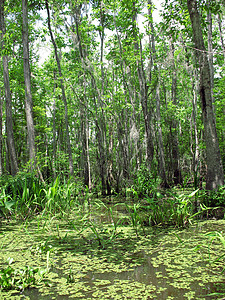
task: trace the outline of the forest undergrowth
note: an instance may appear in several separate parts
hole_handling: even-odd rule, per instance
[[[73,178],[67,180],[57,177],[53,183],[42,183],[34,174],[20,174],[14,177],[1,177],[0,220],[0,228],[14,223],[21,224],[32,240],[32,234],[29,229],[33,221],[37,222],[37,230],[41,232],[54,227],[55,236],[60,245],[68,242],[68,233],[62,233],[61,228],[65,225],[77,234],[84,244],[82,247],[93,245],[102,251],[107,251],[111,247],[119,248],[124,242],[124,228],[129,227],[132,231],[131,239],[140,239],[148,237],[149,231],[155,228],[180,230],[198,222],[211,219],[224,219],[224,210],[225,187],[221,187],[218,191],[211,192],[204,190],[187,187],[175,187],[168,189],[161,189],[159,179],[146,180],[141,176],[130,186],[124,189],[121,194],[104,197],[96,190],[90,191],[82,187],[82,182]],[[18,267],[13,267],[13,258],[9,256],[0,272],[0,287],[2,291],[18,290],[23,291],[32,286],[38,286],[41,282],[48,285],[46,277],[51,267],[50,257],[54,248],[48,239],[30,245],[30,251],[34,254],[46,254],[46,266],[42,268],[25,265]],[[225,246],[225,237],[223,231],[208,231],[207,238],[211,243],[218,242],[222,250]],[[222,274],[224,270],[224,255],[219,252],[211,257],[208,248],[209,262],[217,265],[218,272]],[[67,273],[67,282],[71,283],[75,280],[71,268]],[[175,233],[177,246],[182,245],[183,241],[179,234]],[[200,251],[204,247],[197,241],[193,251]],[[4,240],[8,237],[1,232],[2,239],[1,250],[4,246]],[[216,291],[219,296],[224,294]]]

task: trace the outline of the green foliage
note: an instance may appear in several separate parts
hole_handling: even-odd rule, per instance
[[[200,203],[209,207],[218,207],[225,208],[225,185],[220,187],[219,187],[217,191],[208,191],[204,190],[200,191],[199,195],[199,199]]]
[[[5,189],[2,189],[0,197],[0,214],[5,217],[6,217],[12,213],[13,207],[14,207],[16,202],[13,200],[12,200],[11,196],[6,194]]]
[[[145,232],[142,220],[140,216],[140,203],[136,204],[136,203],[132,205],[132,206],[125,203],[125,205],[127,209],[131,222],[132,226],[135,231],[137,238],[138,236],[138,230],[139,226],[143,229],[144,235],[145,233]]]
[[[66,182],[65,178],[64,180],[64,184],[60,183],[60,180],[58,176],[55,181],[44,189],[45,196],[44,199],[45,203],[44,207],[43,214],[54,214],[59,213],[63,216],[64,212],[69,211],[72,206],[74,207],[75,206],[79,204],[83,196],[81,192],[82,192],[81,186],[80,185],[80,181],[72,178]]]
[[[4,208],[11,212],[13,207],[17,212],[25,213],[29,211],[35,212],[43,209],[43,203],[44,193],[43,189],[44,185],[40,181],[33,173],[28,174],[20,173],[14,177],[7,177],[6,184],[2,188],[2,194],[1,201],[4,205]]]
[[[36,245],[32,245],[30,248],[31,253],[37,255],[45,254],[51,251],[53,251],[53,249],[52,245],[49,244],[48,239],[47,241],[43,241],[39,243]]]
[[[154,174],[150,173],[146,166],[142,165],[140,168],[137,172],[135,176],[134,183],[131,190],[134,196],[139,197],[137,198],[144,197],[149,197],[156,198],[156,199],[162,195],[158,192],[160,184],[160,180],[158,176]]]
[[[145,198],[147,204],[145,207],[149,213],[149,223],[153,225],[174,225],[177,227],[183,227],[188,225],[192,220],[196,216],[203,213],[203,211],[208,209],[202,206],[198,213],[194,213],[195,207],[196,196],[197,196],[199,190],[195,190],[195,191],[189,194],[181,194],[179,195],[175,192],[170,194],[170,196],[167,196],[160,199],[149,198]]]
[[[62,214],[73,206],[77,206],[84,196],[82,193],[82,186],[80,180],[72,178],[67,181],[65,179],[61,183],[59,177],[52,183],[48,185],[42,183],[34,174],[19,174],[14,177],[8,177],[2,180],[2,185],[0,199],[0,213],[5,217],[15,214],[20,215],[24,217],[34,213],[53,214],[58,213]]]
[[[7,267],[1,269],[0,272],[0,288],[2,291],[6,290],[15,289],[23,291],[25,289],[36,284],[37,282],[36,275],[41,274],[42,274],[43,277],[43,273],[40,269],[27,266],[23,268],[18,269],[13,268],[12,265],[13,259],[9,258]]]

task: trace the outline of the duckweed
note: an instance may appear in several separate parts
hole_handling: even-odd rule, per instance
[[[106,243],[103,249],[99,245],[93,232],[89,229],[82,230],[77,225],[76,230],[71,227],[69,222],[55,219],[50,222],[38,219],[28,223],[3,223],[0,229],[0,268],[5,268],[8,257],[14,258],[13,268],[21,268],[28,266],[47,270],[43,281],[39,280],[37,285],[32,286],[20,293],[16,290],[2,291],[2,299],[128,299],[216,299],[207,295],[216,291],[216,283],[224,282],[225,276],[221,271],[224,266],[224,258],[217,260],[224,252],[223,247],[218,240],[210,241],[206,233],[213,230],[223,232],[225,221],[207,221],[194,225],[186,230],[162,229],[146,228],[146,236],[136,236],[130,226],[120,226],[120,235],[110,243]],[[96,224],[101,229],[108,229],[109,224]]]

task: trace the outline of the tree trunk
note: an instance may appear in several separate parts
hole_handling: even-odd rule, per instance
[[[122,167],[123,165],[123,175],[125,179],[129,179],[131,157],[130,159],[129,154],[129,149],[128,138],[127,134],[130,130],[130,136],[133,137],[133,129],[135,130],[137,127],[135,121],[137,118],[137,114],[135,110],[135,106],[136,88],[132,82],[132,76],[129,65],[128,67],[123,56],[123,51],[121,39],[118,30],[116,23],[115,16],[114,18],[114,23],[116,31],[117,39],[119,44],[120,58],[120,67],[122,74],[122,79],[124,87],[124,97],[127,106],[128,98],[133,108],[132,113],[132,123],[129,130],[129,123],[127,111],[127,108],[124,108],[121,113],[121,119],[120,117],[117,123],[118,131],[118,136],[121,153],[123,158]],[[138,134],[138,138],[136,134],[135,144],[136,150],[138,146],[137,145],[139,141],[139,132]],[[138,155],[138,150],[136,151],[136,155]]]
[[[95,109],[96,117],[95,121],[96,129],[96,135],[98,146],[98,156],[100,176],[102,185],[102,195],[105,196],[106,194],[106,189],[109,193],[108,179],[107,164],[106,141],[106,125],[103,106],[102,96],[104,92],[104,85],[102,82],[101,88],[101,92],[97,85],[96,78],[93,66],[86,55],[85,51],[83,51],[79,29],[79,22],[80,12],[78,7],[76,7],[74,16],[76,28],[76,35],[77,39],[80,58],[85,75],[90,74],[91,78],[90,80],[93,91],[93,100]],[[103,63],[102,58],[103,60],[103,38],[101,44],[101,70],[102,80],[104,80]],[[103,34],[102,38],[105,36]]]
[[[174,183],[177,184],[182,184],[183,181],[180,166],[179,145],[177,129],[178,125],[176,120],[172,118],[171,123],[171,137],[172,157],[173,178]],[[177,106],[177,76],[175,68],[174,55],[174,46],[171,40],[170,42],[170,46],[171,56],[172,62],[171,60],[172,78],[172,101],[175,106]]]
[[[89,146],[89,127],[87,113],[87,109],[86,88],[86,82],[85,78],[83,83],[84,89],[84,93],[83,98],[80,99],[80,122],[81,138],[82,150],[81,161],[82,175],[84,179],[84,185],[88,187],[89,190],[91,190],[91,178],[90,167]]]
[[[1,35],[2,45],[3,55],[2,59],[3,65],[3,73],[5,92],[5,99],[6,121],[6,125],[7,145],[8,152],[9,154],[10,172],[14,177],[18,171],[18,166],[16,152],[14,139],[13,128],[12,106],[11,98],[10,85],[9,77],[8,64],[8,58],[6,54],[4,52],[5,45],[4,40],[5,30],[4,9],[4,0],[0,0],[0,25]]]
[[[194,141],[191,141],[191,152],[193,156],[192,163],[192,170],[194,174],[194,185],[195,189],[197,189],[199,185],[199,179],[198,181],[200,169],[199,164],[200,163],[199,158],[199,142],[198,138],[197,119],[197,85],[196,87],[197,78],[196,74],[192,74],[193,79],[193,88],[192,107],[191,125],[192,126],[190,127],[194,129],[190,131],[192,132],[193,130],[194,136]]]
[[[25,92],[25,108],[26,112],[27,130],[28,138],[29,154],[29,158],[31,165],[31,169],[34,169],[36,164],[36,160],[35,139],[35,135],[33,119],[32,111],[33,107],[31,89],[31,75],[30,71],[29,54],[28,30],[28,15],[27,0],[22,0],[23,25],[22,35],[23,39],[23,52],[24,70]]]
[[[212,102],[214,102],[214,97],[213,93],[214,85],[214,74],[213,57],[213,50],[212,33],[212,15],[211,11],[208,11],[207,17],[208,27],[208,57],[210,73],[211,87],[211,92]],[[209,10],[209,7],[208,8]]]
[[[52,145],[53,149],[52,160],[52,164],[53,178],[55,181],[56,177],[56,104],[55,95],[55,91],[57,87],[55,75],[55,71],[54,73],[54,83],[53,94],[54,92],[53,99],[53,116],[52,114],[53,122],[53,138]]]
[[[212,88],[211,83],[210,68],[204,43],[200,17],[197,6],[197,0],[187,0],[188,9],[192,25],[193,34],[193,38],[196,50],[195,54],[199,62],[200,74],[200,95],[202,106],[203,119],[204,127],[204,133],[206,148],[206,162],[207,168],[206,185],[206,189],[211,190],[216,189],[220,186],[224,184],[224,176],[222,163],[219,146],[216,129],[215,122],[215,118],[213,109],[212,96]]]
[[[223,38],[222,24],[221,19],[219,13],[218,16],[218,21],[219,31],[221,43],[222,48],[223,52],[224,60],[225,62],[225,46]]]
[[[3,126],[3,122],[2,105],[2,99],[1,92],[2,92],[0,88],[0,176],[4,175],[3,174],[3,169],[4,171],[3,164],[3,139],[2,130]]]
[[[157,84],[156,91],[156,115],[157,125],[158,139],[159,157],[159,173],[162,180],[161,186],[165,188],[169,188],[169,185],[167,181],[166,172],[165,160],[164,151],[163,139],[161,122],[160,105],[160,99],[159,84]]]
[[[140,57],[141,58],[138,58],[136,62],[137,66],[137,71],[139,83],[140,93],[139,97],[140,97],[143,115],[144,116],[145,128],[146,135],[147,149],[147,166],[150,172],[154,153],[153,136],[151,128],[151,123],[152,115],[151,115],[148,103],[148,86],[146,80],[146,75],[144,69],[142,54],[142,46],[141,41],[138,36],[137,33],[136,20],[137,16],[136,12],[135,1],[133,4],[133,15],[132,19],[133,23],[134,41],[134,45],[136,53],[136,55]]]
[[[48,0],[45,1],[45,2],[48,18],[48,27],[52,43],[54,48],[55,56],[57,64],[60,81],[62,94],[62,98],[64,103],[65,115],[66,136],[67,145],[67,149],[69,157],[69,172],[71,176],[73,175],[74,171],[73,165],[72,152],[70,140],[69,130],[68,111],[67,101],[66,97],[64,84],[63,81],[63,76],[62,74],[60,61],[59,57],[56,43],[52,32],[50,20],[50,13],[49,9]]]
[[[159,73],[158,75],[156,89],[156,112],[157,128],[158,138],[159,158],[159,170],[160,176],[162,180],[162,187],[168,188],[169,186],[168,182],[167,181],[166,172],[165,159],[164,150],[163,139],[161,122],[160,103],[160,90],[159,86],[160,82]],[[156,60],[155,38],[155,33],[153,24],[152,13],[152,1],[148,0],[148,4],[149,6],[148,11],[150,22],[150,26],[151,36],[149,44],[151,52],[152,52],[151,63],[154,64],[154,68],[157,74],[159,72]],[[151,65],[150,67],[150,72],[151,74]],[[150,75],[149,78],[153,77]]]

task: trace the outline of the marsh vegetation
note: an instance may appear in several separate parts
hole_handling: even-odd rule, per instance
[[[178,188],[167,190],[157,190],[152,182],[150,190],[136,190],[135,186],[126,190],[123,195],[103,198],[86,190],[81,193],[80,183],[73,181],[64,182],[57,179],[53,184],[43,185],[33,176],[24,174],[2,183],[1,193],[0,262],[0,286],[3,299],[197,299],[222,299],[225,294],[224,275],[225,265],[224,256],[225,238],[224,231],[225,221],[222,217],[224,213],[221,202],[224,198],[225,189],[221,188],[218,192],[208,193],[204,191]],[[142,193],[143,197],[139,198],[137,193]]]

